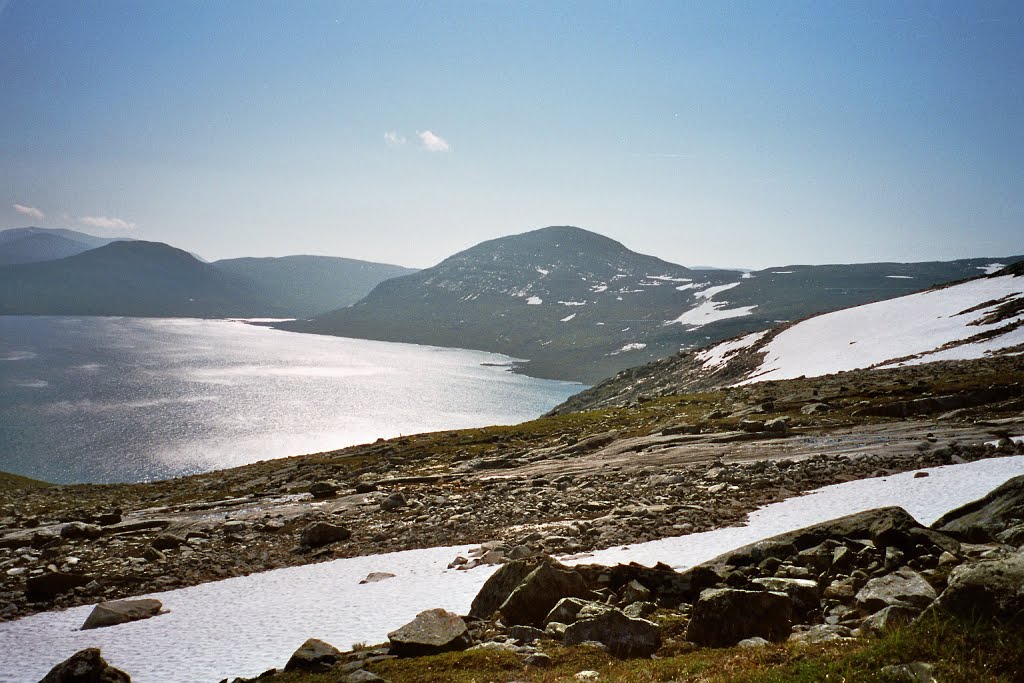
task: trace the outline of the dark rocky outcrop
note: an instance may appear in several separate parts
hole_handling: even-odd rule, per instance
[[[76,653],[66,660],[56,665],[39,683],[130,683],[131,679],[129,675],[107,663],[101,655],[100,648],[87,648]]]
[[[80,629],[85,630],[112,626],[152,617],[161,613],[162,603],[155,599],[135,599],[133,600],[119,600],[100,603],[93,610]]]
[[[472,645],[472,640],[464,620],[457,615],[442,609],[432,609],[419,613],[413,621],[388,634],[390,645],[389,653],[399,657],[415,657],[465,649]]]
[[[537,567],[536,562],[525,560],[516,560],[503,565],[493,574],[488,578],[475,597],[469,611],[469,616],[480,619],[489,619],[507,599],[515,588]]]

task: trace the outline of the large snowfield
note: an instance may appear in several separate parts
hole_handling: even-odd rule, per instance
[[[1024,328],[1020,328],[980,343],[962,345],[939,351],[945,344],[966,339],[1016,321],[1024,317],[1018,316],[993,324],[974,324],[995,309],[997,301],[1024,296],[1024,277],[1006,276],[969,281],[956,285],[815,316],[781,332],[762,347],[766,354],[761,366],[742,383],[821,375],[869,367],[910,356],[921,356],[898,364],[913,364],[933,361],[979,358],[992,351],[1024,343]]]
[[[343,649],[357,642],[377,643],[423,610],[438,607],[465,614],[478,589],[496,568],[483,567],[467,571],[446,570],[447,563],[469,549],[464,546],[418,550],[340,560],[256,574],[152,595],[162,601],[168,613],[146,620],[93,631],[77,631],[91,610],[89,606],[36,615],[0,625],[0,682],[21,683],[39,680],[55,664],[84,647],[100,646],[107,661],[128,672],[137,683],[209,683],[236,676],[252,676],[272,667],[282,667],[292,653],[306,638],[317,637]],[[929,469],[930,476],[916,479],[913,472],[834,485],[763,508],[751,514],[747,525],[604,550],[570,562],[613,564],[634,561],[649,565],[661,561],[679,569],[703,562],[731,549],[773,535],[851,513],[889,505],[901,506],[927,525],[947,511],[978,498],[1013,476],[1024,474],[1024,455]],[[395,578],[363,585],[357,583],[371,571],[395,573]]]

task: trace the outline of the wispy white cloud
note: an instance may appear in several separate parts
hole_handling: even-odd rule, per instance
[[[91,227],[109,230],[133,230],[137,225],[133,222],[124,220],[116,217],[100,216],[85,216],[80,219],[80,222]]]
[[[44,218],[45,214],[38,208],[15,203],[11,206],[19,213],[35,219],[40,220]]]
[[[407,141],[405,137],[401,135],[396,131],[386,131],[383,136],[386,144],[390,147],[398,147],[404,145]]]
[[[427,130],[416,133],[420,140],[420,145],[422,149],[432,152],[446,152],[450,151],[450,145],[446,140],[431,131]]]

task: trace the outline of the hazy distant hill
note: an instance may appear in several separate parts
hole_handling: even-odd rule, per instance
[[[298,255],[275,258],[241,258],[220,260],[211,264],[218,269],[250,280],[267,299],[286,311],[289,317],[308,317],[350,305],[367,295],[378,284],[387,279],[417,272],[413,269],[398,266],[336,257]]]
[[[913,264],[869,264],[778,267],[750,273],[724,270],[695,270],[630,251],[620,243],[580,228],[559,226],[487,241],[457,254],[428,269],[381,283],[363,300],[350,307],[286,326],[290,329],[365,338],[492,350],[529,360],[528,371],[536,375],[595,382],[625,367],[638,365],[689,348],[818,313],[907,294],[943,282],[969,277],[994,264],[996,258]]]
[[[117,241],[128,238],[105,238],[67,229],[49,229],[33,227],[0,230],[0,266],[7,265],[48,261],[67,257]]]
[[[283,311],[271,303],[248,281],[199,261],[188,253],[162,243],[141,241],[115,242],[59,260],[0,267],[0,314],[167,316],[186,316],[205,317],[282,315]]]

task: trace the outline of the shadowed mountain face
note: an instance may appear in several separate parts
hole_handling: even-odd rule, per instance
[[[283,311],[265,298],[250,282],[201,262],[188,253],[162,243],[139,241],[110,242],[110,244],[59,260],[0,267],[0,314],[167,316],[207,317],[281,315]]]
[[[11,229],[0,231],[0,266],[24,263],[31,263],[54,260],[78,254],[126,238],[105,238],[65,229],[49,229],[29,227]]]
[[[724,270],[694,270],[631,251],[616,241],[575,227],[556,226],[485,242],[450,257],[432,268],[381,283],[362,302],[312,319],[285,325],[286,329],[363,338],[482,349],[529,360],[527,372],[539,376],[594,382],[629,367],[694,347],[818,313],[907,294],[940,283],[978,275],[997,259],[909,264],[877,264],[779,267],[748,273]]]
[[[220,270],[249,280],[267,299],[288,312],[289,317],[307,317],[351,305],[368,294],[377,284],[388,279],[416,272],[414,269],[344,258],[302,255],[274,258],[237,258],[217,261],[211,264]]]

